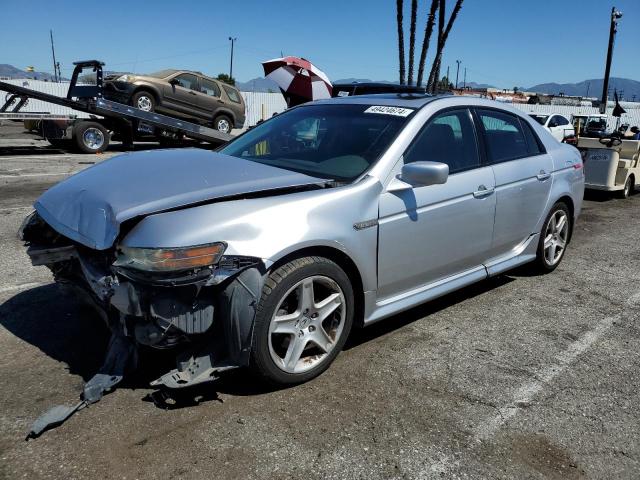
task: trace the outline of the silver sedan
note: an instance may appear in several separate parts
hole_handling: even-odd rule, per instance
[[[73,286],[96,307],[115,335],[133,344],[177,350],[178,367],[154,382],[171,387],[189,386],[215,377],[221,370],[247,365],[273,384],[291,384],[309,380],[324,371],[339,353],[354,325],[369,325],[439,296],[527,263],[542,274],[554,270],[564,257],[583,198],[584,180],[581,157],[576,148],[561,144],[527,115],[498,103],[475,98],[448,96],[376,95],[327,100],[296,107],[255,127],[215,153],[201,150],[161,150],[121,155],[81,172],[45,192],[35,203],[35,212],[26,220],[21,232],[34,265],[48,265],[59,282]]]

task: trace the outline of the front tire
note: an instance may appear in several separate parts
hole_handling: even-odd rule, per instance
[[[305,257],[290,261],[271,273],[266,280],[256,312],[253,348],[251,355],[251,367],[257,374],[270,383],[278,385],[289,385],[305,382],[319,375],[326,370],[342,349],[352,327],[354,314],[354,296],[352,286],[346,273],[331,260],[321,257]]]
[[[536,259],[534,262],[537,273],[548,273],[556,269],[562,260],[569,242],[572,229],[572,220],[569,208],[564,202],[557,202],[551,209],[545,221],[541,230]]]
[[[153,94],[147,91],[142,90],[137,92],[132,96],[131,101],[131,105],[134,107],[147,112],[151,112],[155,111],[156,106],[156,102],[155,98]]]

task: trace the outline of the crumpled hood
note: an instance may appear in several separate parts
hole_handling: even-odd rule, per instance
[[[238,158],[199,149],[178,149],[139,152],[117,156],[89,168],[59,183],[44,193],[34,204],[38,213],[50,226],[63,235],[91,248],[103,250],[111,247],[118,236],[120,225],[125,221],[133,218],[170,209],[247,193],[322,183],[326,180]]]

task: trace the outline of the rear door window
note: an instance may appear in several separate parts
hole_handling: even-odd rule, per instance
[[[205,78],[200,79],[201,84],[200,91],[205,94],[212,97],[220,97],[221,93],[220,89],[216,83],[212,81]]]
[[[529,152],[527,141],[523,129],[517,116],[495,110],[481,109],[476,109],[477,113],[483,126],[488,158],[491,163],[498,163],[528,156]]]

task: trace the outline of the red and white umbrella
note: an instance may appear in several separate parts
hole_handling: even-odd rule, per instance
[[[290,56],[274,59],[262,63],[265,73],[266,78],[273,80],[282,89],[284,93],[296,96],[310,101],[327,98],[331,98],[332,89],[332,85],[326,74],[319,69],[306,59]]]

